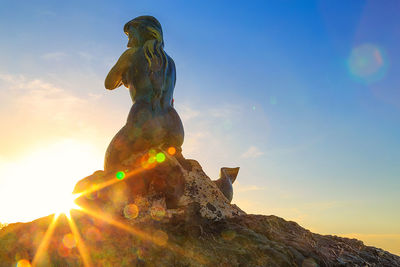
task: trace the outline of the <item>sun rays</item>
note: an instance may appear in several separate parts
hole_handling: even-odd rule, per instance
[[[45,234],[43,239],[38,248],[36,252],[32,262],[32,266],[36,266],[38,262],[42,259],[43,255],[46,251],[48,247],[50,239],[51,239],[53,233],[56,226],[56,223],[60,215],[61,214],[55,214]]]
[[[74,202],[83,195],[79,193],[77,194],[73,194],[71,195],[58,207],[56,215],[60,216],[58,215],[65,214],[69,220],[70,217],[70,212],[72,209],[76,209],[78,210],[82,208]]]
[[[154,161],[150,158],[146,160],[146,164],[136,169],[125,172],[121,176],[121,172],[117,172],[113,177],[108,177],[108,180],[81,192],[72,195],[65,201],[65,205],[60,206],[49,225],[40,244],[39,245],[32,262],[32,266],[36,266],[42,262],[46,254],[54,232],[61,215],[66,218],[72,235],[80,256],[85,267],[91,267],[93,264],[90,252],[90,247],[86,246],[84,239],[91,238],[80,233],[75,221],[72,211],[77,211],[90,217],[104,222],[128,233],[142,240],[150,242],[156,245],[167,249],[181,256],[190,258],[204,265],[207,261],[200,255],[193,255],[193,253],[186,253],[184,249],[177,245],[169,241],[168,234],[161,230],[149,232],[144,231],[115,218],[104,212],[98,210],[94,210],[84,205],[80,206],[74,202],[81,197],[86,197],[100,190],[120,182],[131,178],[144,171],[150,169],[149,164],[155,164],[163,162],[165,160],[156,160]]]
[[[207,261],[200,255],[187,254],[184,249],[168,241],[168,236],[163,230],[158,230],[153,233],[149,233],[138,229],[121,221],[115,219],[104,213],[80,207],[77,211],[81,212],[87,215],[105,222],[139,238],[170,250],[182,256],[187,257],[204,265]],[[72,215],[70,210],[66,213],[55,214],[35,254],[32,265],[34,267],[41,263],[49,246],[50,242],[58,221],[61,216],[66,216],[70,230],[76,243],[76,245],[85,267],[89,267],[93,266],[89,250],[85,243]]]
[[[115,219],[114,219],[106,214],[91,210],[86,208],[84,209],[80,209],[81,212],[88,214],[88,215],[106,222],[135,236],[147,241],[149,241],[156,245],[164,247],[182,256],[188,257],[202,264],[206,264],[206,260],[202,256],[198,255],[190,255],[186,253],[182,248],[168,241],[168,235],[164,231],[160,230],[156,231],[153,233],[149,233],[140,230],[132,226]]]
[[[73,219],[71,215],[68,219],[68,221],[69,225],[77,244],[77,247],[81,256],[85,267],[91,267],[92,265],[91,259],[89,253],[85,244],[82,238],[76,225],[74,220]]]
[[[0,194],[0,203],[9,203],[1,211],[1,221],[9,223],[18,222],[29,222],[38,218],[62,211],[67,211],[72,201],[71,193],[74,186],[80,177],[87,176],[90,169],[98,169],[102,158],[94,145],[75,139],[61,139],[55,142],[50,141],[45,144],[41,144],[40,148],[32,148],[19,157],[5,161],[1,157],[0,162],[0,175],[1,179]]]

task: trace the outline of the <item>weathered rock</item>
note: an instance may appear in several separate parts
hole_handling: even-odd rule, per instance
[[[169,156],[161,163],[155,162],[151,164],[144,165],[130,163],[131,167],[125,166],[126,170],[126,177],[120,180],[116,177],[116,173],[106,173],[101,171],[97,171],[92,175],[85,178],[78,182],[73,193],[83,193],[82,197],[77,200],[78,204],[84,207],[99,210],[106,210],[111,214],[117,215],[122,213],[123,209],[130,204],[135,204],[141,198],[141,203],[146,202],[142,210],[148,210],[148,207],[152,207],[154,202],[161,202],[165,203],[164,209],[167,214],[178,214],[189,212],[188,209],[192,209],[194,205],[198,205],[198,211],[201,216],[208,219],[218,220],[244,214],[240,209],[230,203],[217,186],[203,171],[197,161],[191,160],[185,160],[182,156],[176,157]],[[137,162],[142,162],[141,158],[145,157],[145,162],[149,162],[145,152],[141,157],[137,157]]]
[[[115,218],[122,227],[118,227],[102,219],[86,215],[79,211],[73,211],[71,217],[78,229],[87,252],[89,262],[94,266],[400,266],[400,257],[377,248],[366,246],[359,240],[314,234],[295,223],[273,216],[251,215],[242,215],[217,221],[205,219],[203,217],[174,215],[165,223],[156,219],[145,221],[138,221],[134,218]],[[32,261],[53,218],[49,216],[29,223],[20,223],[12,224],[0,230],[0,266],[14,266],[20,258]],[[66,236],[71,233],[70,227],[65,217],[60,217],[43,256],[37,260],[38,266],[83,266],[84,262],[76,243],[69,244],[66,240]]]
[[[235,206],[230,204],[230,202],[219,189],[215,183],[205,174],[197,161],[193,160],[187,160],[190,164],[190,169],[183,169],[185,180],[185,191],[179,202],[179,207],[185,207],[192,203],[199,203],[199,211],[202,216],[209,219],[220,220],[222,219],[244,214],[243,212]]]

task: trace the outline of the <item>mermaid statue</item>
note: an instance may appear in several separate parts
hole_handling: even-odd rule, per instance
[[[184,138],[184,132],[182,122],[173,105],[173,95],[176,79],[176,71],[174,61],[165,53],[162,29],[158,20],[151,16],[140,16],[125,24],[124,31],[128,37],[127,50],[122,54],[105,79],[105,86],[107,90],[112,90],[123,85],[128,88],[133,102],[126,123],[112,140],[107,149],[105,157],[104,168],[106,172],[117,170],[135,155],[154,148],[159,149],[165,149],[173,147],[179,157]]]
[[[165,53],[162,29],[160,23],[153,16],[140,16],[125,24],[124,31],[128,37],[127,49],[121,56],[109,72],[105,80],[105,89],[112,90],[123,85],[128,88],[133,102],[126,123],[113,138],[107,149],[104,164],[104,171],[97,171],[93,174],[79,181],[75,187],[74,193],[88,192],[100,185],[108,184],[110,179],[122,179],[117,173],[126,173],[135,179],[125,179],[120,184],[122,189],[124,184],[130,189],[128,194],[117,194],[119,201],[125,197],[128,202],[129,198],[138,195],[147,195],[150,191],[164,196],[166,205],[170,208],[177,207],[178,201],[184,192],[185,182],[181,168],[170,161],[155,168],[146,166],[150,161],[151,151],[174,151],[168,155],[173,155],[183,169],[191,170],[191,163],[182,156],[181,149],[184,139],[184,130],[181,120],[174,107],[173,95],[176,79],[176,71],[174,61]],[[228,168],[224,167],[218,180],[214,182],[226,198],[230,202],[233,196],[233,185],[240,168]],[[113,190],[119,191],[117,183],[113,188],[107,187],[96,193],[95,202],[87,202],[100,208],[110,202],[115,202]],[[131,175],[145,169],[147,174]],[[88,205],[85,201],[80,204]],[[81,201],[87,200],[81,197]],[[92,195],[87,196],[92,199]]]

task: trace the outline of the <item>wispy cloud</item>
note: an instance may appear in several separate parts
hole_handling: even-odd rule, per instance
[[[54,60],[58,61],[63,59],[67,57],[67,54],[63,52],[49,52],[51,53],[47,53],[42,56],[44,59],[49,60]]]
[[[267,189],[264,187],[259,186],[255,185],[244,185],[239,182],[235,182],[234,185],[234,192],[243,192],[260,191]]]
[[[241,157],[246,158],[256,158],[261,156],[264,155],[264,151],[263,153],[258,147],[254,146],[250,146],[241,156]]]
[[[226,151],[227,148],[223,146],[224,137],[218,129],[225,131],[228,124],[227,123],[234,119],[237,111],[233,106],[227,105],[217,108],[203,108],[202,110],[194,108],[187,104],[182,104],[176,108],[182,119],[186,133],[190,133],[185,136],[184,149],[185,153],[198,155],[200,151],[206,152],[215,151]]]
[[[91,136],[98,138],[103,138],[108,135],[99,136],[99,126],[104,131],[106,126],[103,127],[105,120],[110,126],[110,119],[107,111],[96,106],[97,101],[91,101],[97,96],[90,96],[87,98],[80,97],[75,94],[56,85],[39,78],[30,78],[24,75],[15,75],[4,73],[0,73],[0,109],[4,110],[0,114],[0,121],[4,127],[0,141],[0,147],[2,147],[0,154],[9,156],[13,154],[17,155],[21,151],[32,145],[50,141],[57,138],[87,138]],[[126,116],[121,114],[121,118]]]
[[[212,177],[217,177],[221,166],[239,165],[238,160],[239,156],[235,142],[237,142],[237,135],[240,119],[242,114],[240,105],[222,104],[217,108],[206,105],[197,106],[187,102],[185,103],[177,103],[176,108],[182,120],[185,131],[185,140],[183,146],[183,150],[185,157],[194,158],[200,162],[206,172]]]
[[[200,113],[201,114],[199,110],[196,110],[192,108],[188,105],[186,104],[182,104],[184,105],[179,105],[179,107],[177,108],[181,118],[183,121],[188,122],[194,119],[199,117]]]
[[[93,60],[95,58],[94,55],[93,55],[90,53],[82,51],[81,51],[77,53],[82,59],[89,61]]]
[[[0,81],[5,88],[3,95],[4,99],[15,108],[14,112],[21,112],[26,111],[25,117],[31,117],[35,114],[46,115],[47,118],[56,118],[67,112],[68,113],[85,104],[86,100],[80,98],[62,89],[51,83],[49,83],[40,79],[29,79],[22,75],[11,75],[8,74],[4,75],[0,75]]]

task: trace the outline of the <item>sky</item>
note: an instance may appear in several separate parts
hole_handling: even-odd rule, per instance
[[[104,87],[105,76],[126,47],[127,39],[122,29],[126,22],[139,15],[154,15],[163,25],[166,52],[174,59],[177,70],[177,81],[174,94],[175,106],[182,119],[185,128],[184,157],[198,160],[210,178],[217,179],[220,167],[241,167],[234,188],[234,202],[248,213],[275,215],[294,221],[313,232],[359,238],[367,244],[383,248],[400,256],[400,74],[400,34],[399,1],[306,1],[60,1],[0,1],[0,222],[29,221],[51,213],[78,180],[102,168],[105,150],[115,133],[123,126],[132,103],[125,87],[108,92]]]

